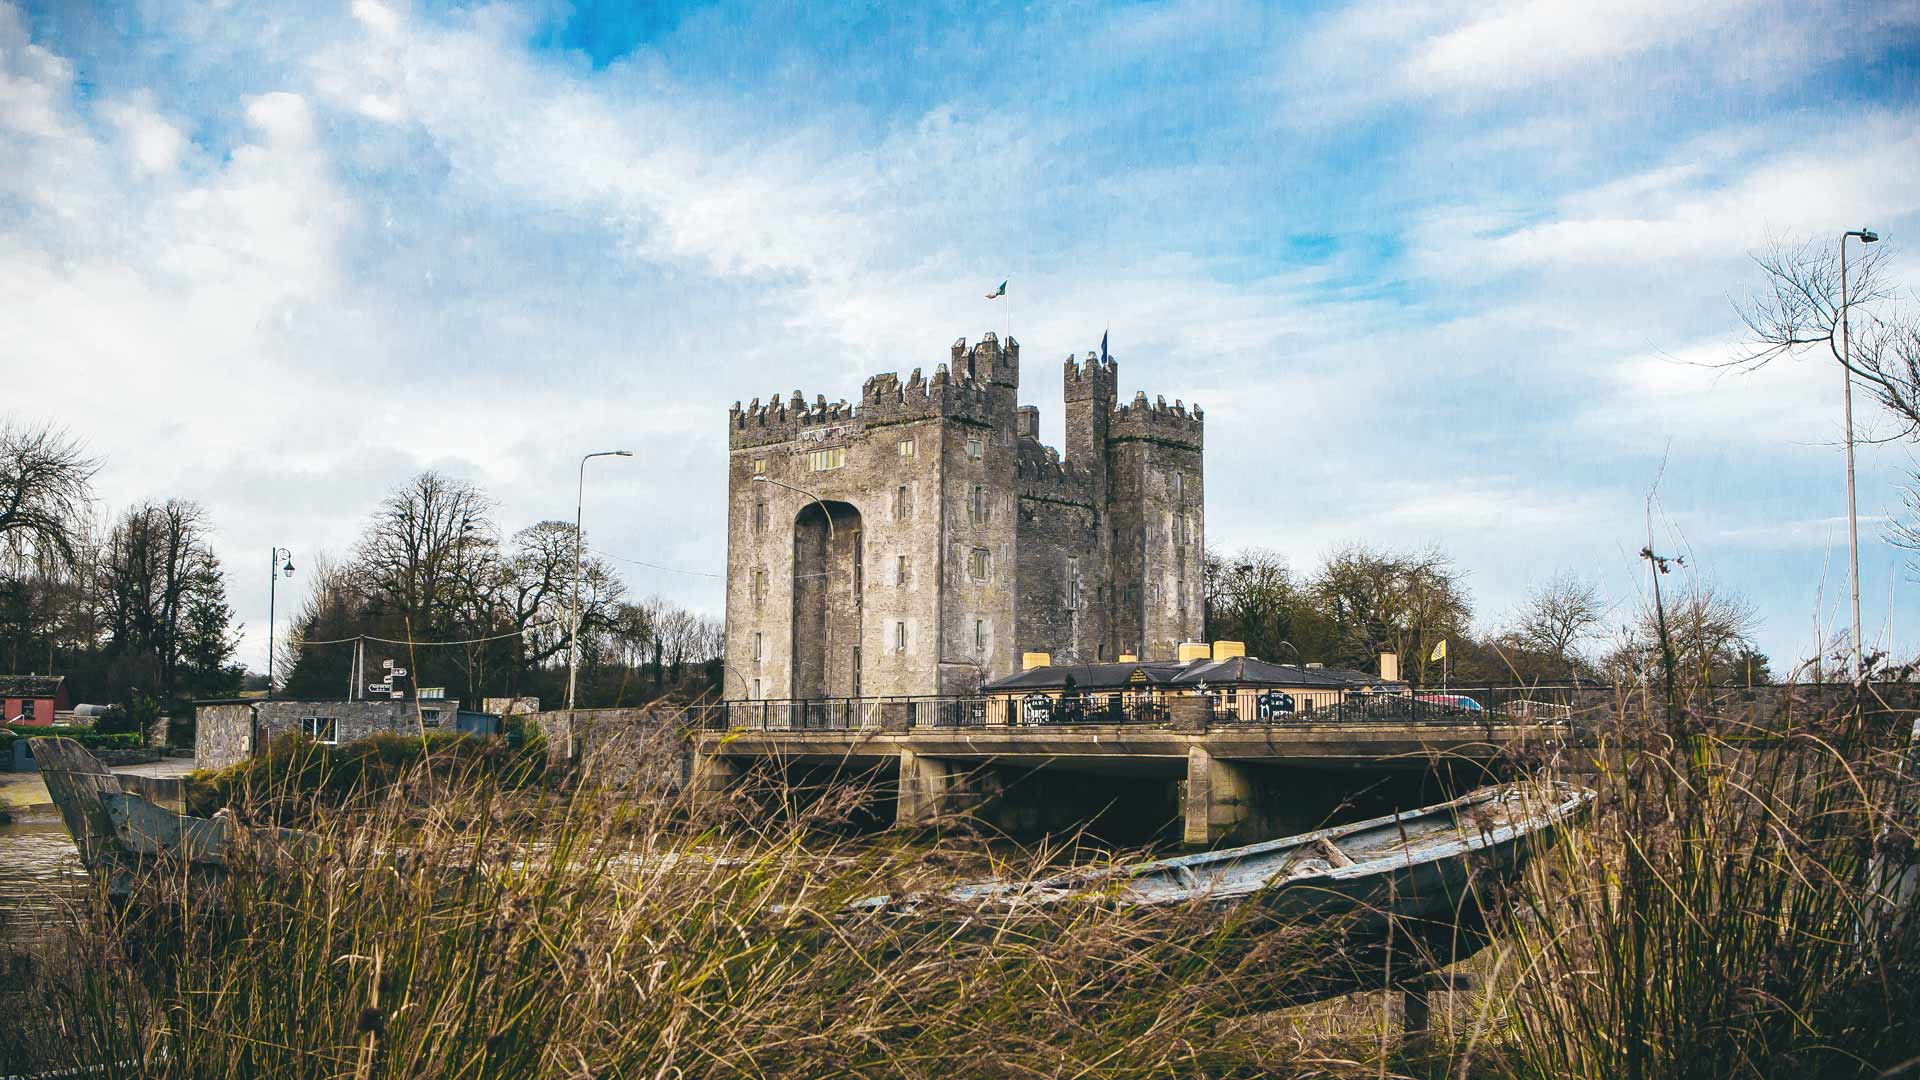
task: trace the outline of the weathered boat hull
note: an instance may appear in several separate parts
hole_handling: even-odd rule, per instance
[[[1415,979],[1475,954],[1487,943],[1485,914],[1530,855],[1590,804],[1594,793],[1558,784],[1482,789],[1447,803],[1264,843],[1125,867],[1073,872],[1031,882],[992,882],[903,898],[874,897],[853,906],[868,915],[998,927],[1025,922],[1044,926],[1046,910],[1063,903],[1102,903],[1143,914],[1197,912],[1236,922],[1228,952],[1260,949],[1274,934],[1287,933],[1276,970],[1235,1002],[1246,1012],[1298,1004]],[[1345,865],[1318,858],[1327,849]]]

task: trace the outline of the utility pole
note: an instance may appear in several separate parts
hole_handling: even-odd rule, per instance
[[[277,595],[277,583],[282,573],[291,579],[295,570],[289,550],[283,547],[273,547],[270,557],[270,607],[266,699],[271,700],[274,687],[273,677],[274,661],[274,632]]]

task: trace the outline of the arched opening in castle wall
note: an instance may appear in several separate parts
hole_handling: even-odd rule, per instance
[[[793,696],[797,698],[842,697],[860,695],[861,635],[861,593],[863,582],[861,514],[853,505],[829,500],[825,513],[817,502],[807,504],[796,517],[794,529],[793,646]]]

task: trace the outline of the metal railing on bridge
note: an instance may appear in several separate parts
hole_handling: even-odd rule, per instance
[[[709,730],[817,731],[896,731],[1000,726],[1119,725],[1171,727],[1175,700],[1194,697],[1194,691],[1145,688],[1117,692],[973,696],[898,696],[732,700],[689,707],[686,718],[694,726]],[[1583,688],[1534,686],[1374,692],[1344,691],[1293,691],[1253,688],[1201,691],[1211,700],[1210,724],[1279,726],[1332,723],[1403,724],[1426,725],[1564,723],[1572,719],[1575,694]]]

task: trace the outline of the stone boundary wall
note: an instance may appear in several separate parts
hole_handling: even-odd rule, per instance
[[[649,707],[542,711],[532,715],[545,741],[549,769],[573,769],[584,779],[595,779],[617,787],[676,791],[683,785],[691,767],[691,742],[681,724],[681,710],[674,706]]]

